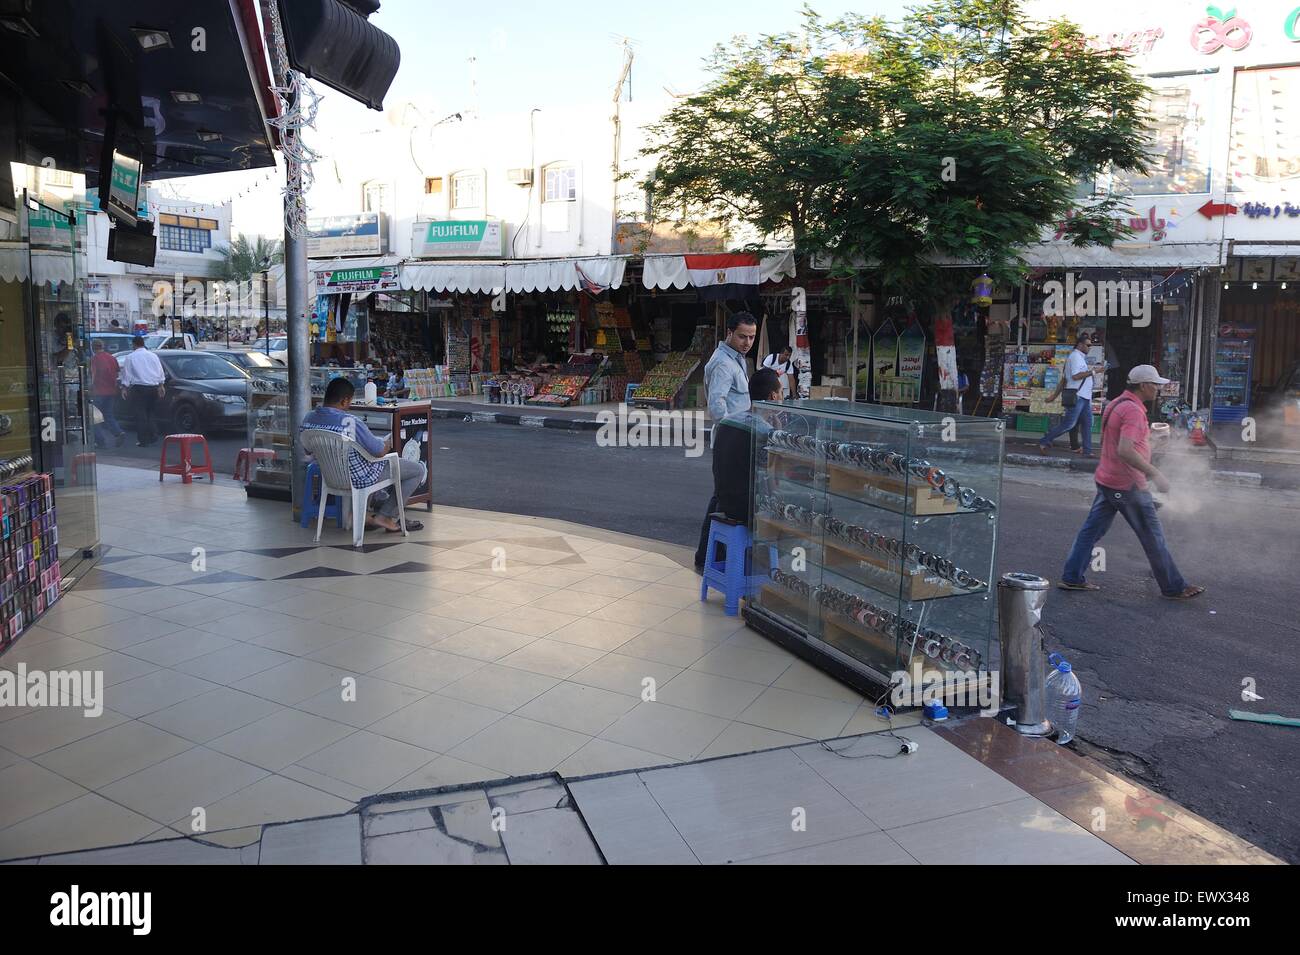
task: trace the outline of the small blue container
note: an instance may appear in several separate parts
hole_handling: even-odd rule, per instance
[[[932,700],[924,704],[924,713],[926,718],[935,722],[947,720],[948,716],[948,711],[941,701],[936,700]]]

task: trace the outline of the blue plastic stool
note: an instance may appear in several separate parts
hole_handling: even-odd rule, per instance
[[[629,404],[632,402],[634,394],[639,385],[638,383],[631,383],[626,386],[625,393],[624,404]]]
[[[722,513],[713,513],[711,518],[701,590],[701,601],[706,600],[710,586],[725,595],[725,613],[730,616],[738,615],[740,597],[751,598],[769,577],[749,574],[751,559],[752,540],[747,527],[728,518]],[[719,542],[726,548],[725,561],[716,561],[716,547]],[[778,554],[775,546],[770,544],[770,565],[777,566]]]
[[[305,528],[318,517],[320,502],[316,481],[320,474],[319,465],[313,461],[307,466],[303,498],[302,514],[299,526]],[[342,501],[337,495],[330,495],[325,503],[325,518],[335,517],[337,528],[344,528]]]

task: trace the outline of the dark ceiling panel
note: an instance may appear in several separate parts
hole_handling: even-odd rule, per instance
[[[38,163],[50,155],[59,167],[85,171],[89,186],[96,186],[106,117],[111,109],[133,129],[149,179],[273,166],[274,160],[259,93],[249,69],[231,0],[76,0],[46,0],[33,6],[34,38],[0,28],[0,72],[21,94],[20,137],[25,145],[23,161]],[[167,36],[164,43],[146,50],[150,30]]]

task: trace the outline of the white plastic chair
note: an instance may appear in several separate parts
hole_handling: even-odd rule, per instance
[[[328,495],[337,495],[344,504],[345,513],[352,522],[354,548],[363,547],[366,511],[369,498],[377,491],[391,487],[397,501],[398,520],[403,536],[407,536],[400,478],[400,455],[394,452],[377,458],[355,441],[335,432],[322,429],[306,429],[301,434],[302,446],[312,454],[321,471],[322,482],[321,497],[322,505],[318,514],[315,542],[320,542],[325,510],[324,503]],[[363,487],[353,487],[348,461],[351,451],[356,451],[367,461],[388,463],[390,477]]]

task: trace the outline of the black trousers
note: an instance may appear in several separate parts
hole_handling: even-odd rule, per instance
[[[695,567],[702,567],[705,562],[708,538],[711,522],[710,515],[718,510],[718,501],[715,493],[710,499],[702,525],[700,535],[698,547],[695,556]]]
[[[152,444],[156,439],[153,422],[153,415],[158,399],[158,386],[132,385],[129,390],[129,406],[131,410],[138,443],[145,445]]]

